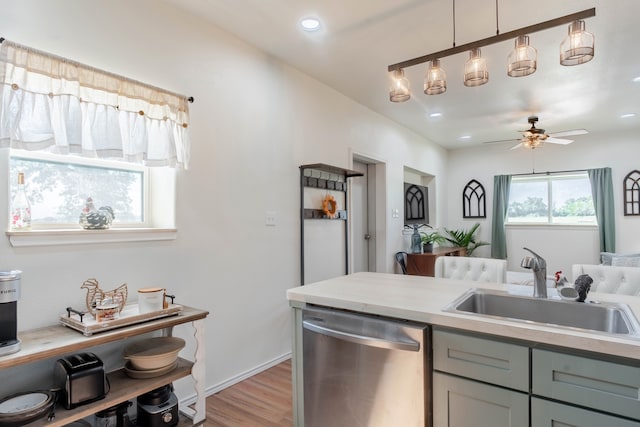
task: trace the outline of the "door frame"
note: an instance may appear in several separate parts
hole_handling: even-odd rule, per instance
[[[375,167],[375,192],[375,221],[374,232],[375,262],[373,266],[369,265],[369,269],[378,272],[387,272],[387,220],[386,213],[387,199],[386,170],[387,162],[383,159],[348,148],[348,163],[350,168],[353,168],[354,160]],[[354,249],[353,221],[349,220],[349,247]],[[349,255],[349,271],[353,271],[354,267],[352,252]],[[350,207],[353,201],[350,190],[348,195]]]

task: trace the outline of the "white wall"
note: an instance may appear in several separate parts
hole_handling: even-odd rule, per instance
[[[615,196],[617,252],[639,252],[640,242],[637,237],[640,231],[640,218],[623,216],[623,203],[622,182],[626,174],[639,167],[638,158],[637,133],[630,130],[603,135],[588,134],[574,137],[575,142],[566,146],[547,144],[543,148],[531,151],[522,149],[510,150],[512,144],[495,144],[474,148],[451,151],[449,158],[448,207],[450,227],[470,227],[476,220],[462,220],[461,194],[464,187],[472,178],[482,183],[487,193],[487,219],[479,221],[481,225],[481,238],[490,242],[493,195],[493,175],[552,171],[606,167],[611,167],[613,172],[613,185]],[[520,248],[527,246],[547,259],[549,275],[558,270],[569,272],[573,263],[599,263],[599,239],[595,228],[545,227],[507,226],[508,266],[510,270],[524,270],[519,267],[521,258],[527,253]],[[478,249],[478,255],[489,256],[490,247]]]
[[[125,282],[133,289],[160,285],[179,295],[177,302],[211,311],[206,323],[207,355],[207,387],[212,387],[290,352],[290,318],[284,291],[299,284],[299,165],[320,162],[349,168],[352,151],[386,162],[387,212],[387,271],[393,268],[392,254],[402,245],[402,218],[391,219],[391,208],[402,208],[403,168],[407,166],[439,177],[436,194],[444,194],[446,151],[222,31],[155,0],[89,2],[82,0],[1,0],[0,26],[4,38],[196,98],[191,108],[191,169],[177,173],[177,240],[169,242],[23,248],[12,248],[7,239],[0,239],[0,269],[22,269],[23,294],[18,306],[20,330],[53,324],[67,305],[81,306],[84,296],[79,287],[86,278],[95,277],[107,288]],[[265,227],[265,211],[277,211],[277,227]],[[446,207],[444,199],[438,204],[438,217],[443,219]],[[6,163],[1,163],[0,178],[7,185]],[[0,210],[0,224],[7,223],[6,210]],[[0,387],[0,396],[9,392]]]

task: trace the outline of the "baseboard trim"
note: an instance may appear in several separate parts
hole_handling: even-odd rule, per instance
[[[257,374],[283,362],[292,358],[292,353],[288,352],[276,358],[266,362],[251,369],[212,386],[205,388],[205,394],[207,397],[219,392]],[[195,403],[196,399],[195,393],[180,400],[179,406],[186,407]]]

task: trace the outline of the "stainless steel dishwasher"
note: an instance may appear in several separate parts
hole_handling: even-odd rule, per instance
[[[303,308],[303,371],[304,427],[394,427],[429,426],[431,417],[430,366],[430,350],[425,344],[430,342],[428,325],[317,307]]]

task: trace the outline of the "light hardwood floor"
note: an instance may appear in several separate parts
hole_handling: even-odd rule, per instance
[[[204,427],[288,427],[293,426],[291,368],[291,361],[288,360],[213,395],[206,398],[206,409],[207,415]]]

